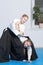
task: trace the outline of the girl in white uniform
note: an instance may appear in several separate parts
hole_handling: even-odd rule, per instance
[[[30,58],[31,59],[32,52],[31,43],[25,36],[24,38],[24,33],[25,27],[24,23],[28,20],[28,16],[25,14],[23,15],[22,16],[20,19],[15,19],[12,23],[11,25],[10,23],[10,29],[18,36],[22,43],[24,43],[24,47],[28,48],[27,49],[28,59],[29,62],[31,62]]]

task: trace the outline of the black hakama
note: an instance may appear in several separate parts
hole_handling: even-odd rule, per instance
[[[0,39],[0,62],[9,61],[10,59],[15,60],[20,60],[27,59],[27,50],[25,54],[24,53],[24,48],[26,50],[24,47],[24,46],[18,37],[8,28],[5,30],[4,30],[2,35]],[[25,36],[26,37],[30,40],[32,45],[31,44],[32,49],[32,53],[31,60],[33,60],[37,59],[38,56],[37,56],[33,43],[29,37]],[[10,54],[10,58],[9,56]]]

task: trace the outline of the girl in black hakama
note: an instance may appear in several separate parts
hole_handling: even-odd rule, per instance
[[[25,53],[24,53],[24,49],[25,49],[25,52],[27,52],[27,50],[26,50],[18,37],[8,28],[4,30],[0,40],[0,62],[9,61],[10,59],[15,60],[21,60],[26,59],[27,61],[27,53]],[[32,49],[32,53],[31,60],[33,60],[37,59],[37,56],[33,43],[29,37],[27,35],[26,39],[27,37],[31,42],[32,46],[31,44]],[[9,56],[10,54],[10,58]]]

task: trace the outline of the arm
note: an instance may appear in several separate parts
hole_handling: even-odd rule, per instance
[[[17,31],[18,30],[22,36],[23,35],[24,35],[23,31],[20,30],[20,25],[19,27],[20,24],[19,23],[15,23],[15,27]]]

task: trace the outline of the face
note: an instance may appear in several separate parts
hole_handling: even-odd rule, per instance
[[[28,19],[27,17],[23,17],[22,16],[21,21],[22,24],[26,22]]]
[[[30,46],[31,45],[30,41],[26,41],[25,44],[25,45]]]

